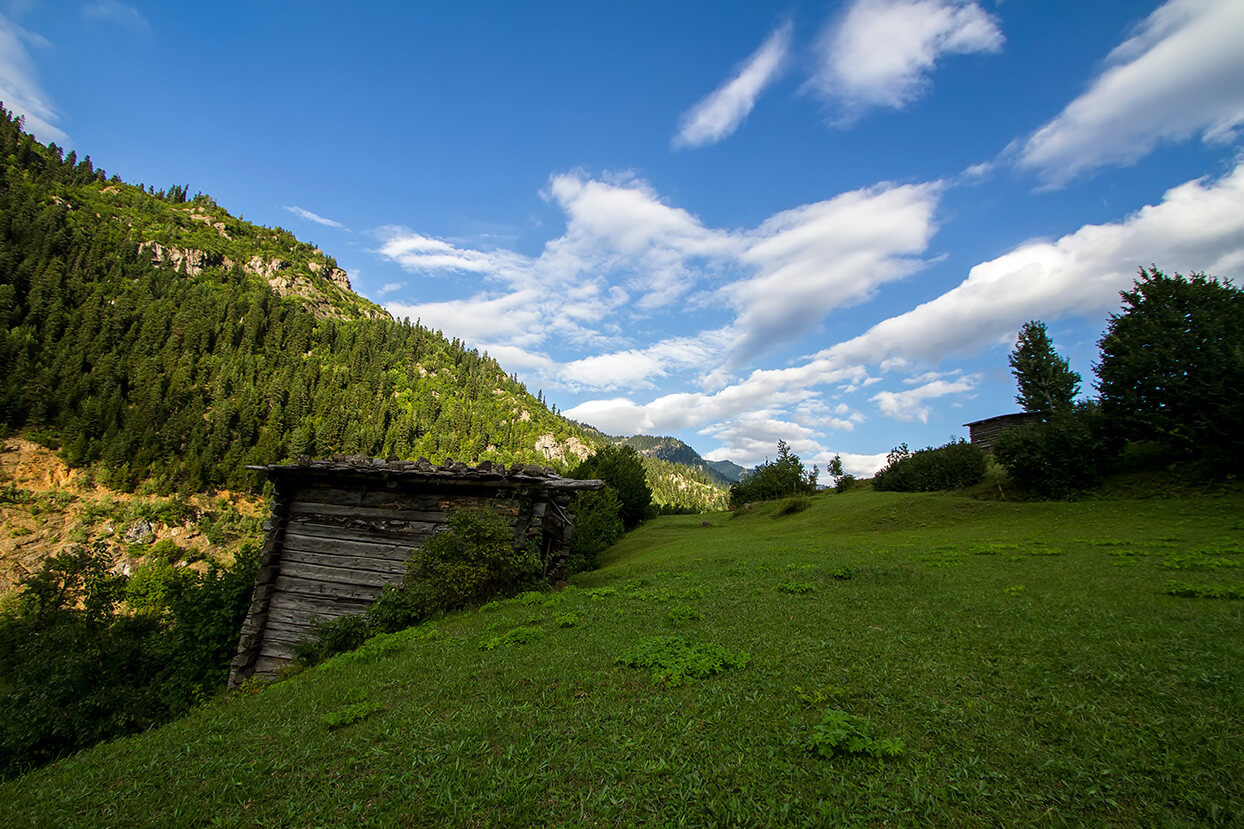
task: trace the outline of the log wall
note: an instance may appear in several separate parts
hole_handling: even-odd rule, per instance
[[[274,480],[275,491],[250,610],[244,624],[228,681],[232,688],[252,675],[270,675],[292,660],[294,644],[309,637],[315,621],[360,613],[380,596],[383,586],[400,584],[410,555],[444,524],[452,508],[493,509],[508,519],[517,546],[536,536],[540,541],[546,579],[562,578],[572,529],[568,498],[574,489],[599,489],[600,481],[570,481],[530,467],[517,471],[469,468],[449,462],[443,467],[402,465],[397,471],[386,462],[352,460],[354,465],[318,464],[264,468]]]

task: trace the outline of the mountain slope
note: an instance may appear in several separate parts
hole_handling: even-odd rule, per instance
[[[262,228],[235,218],[201,195],[187,201],[184,187],[156,194],[121,181],[22,132],[20,120],[0,112],[0,429],[21,430],[59,447],[73,466],[95,464],[103,481],[126,489],[150,479],[158,489],[255,488],[261,484],[243,467],[306,455],[348,454],[534,462],[564,464],[589,451],[593,441],[583,430],[554,415],[488,357],[418,325],[392,320],[381,308],[354,294],[334,260],[282,230]]]

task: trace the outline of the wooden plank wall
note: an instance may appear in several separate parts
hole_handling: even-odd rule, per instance
[[[363,612],[380,594],[384,585],[401,583],[410,554],[446,521],[448,511],[456,507],[490,508],[509,518],[517,541],[529,532],[542,532],[547,493],[460,487],[452,494],[392,489],[381,483],[350,489],[310,483],[275,498],[253,601],[230,674],[231,687],[253,674],[270,674],[292,660],[294,644],[309,637],[314,621]]]

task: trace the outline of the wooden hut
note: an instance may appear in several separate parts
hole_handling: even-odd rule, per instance
[[[992,452],[994,443],[1001,434],[1007,430],[1040,422],[1042,416],[1038,413],[1024,412],[1001,415],[964,424],[969,428],[970,443],[986,452]]]
[[[509,519],[517,546],[536,537],[543,556],[545,578],[563,578],[573,524],[568,502],[573,491],[602,488],[603,482],[565,479],[540,466],[516,464],[510,467],[484,462],[475,467],[449,461],[439,467],[422,458],[415,462],[336,456],[330,460],[250,468],[267,473],[275,487],[252,601],[230,671],[230,688],[254,674],[271,674],[291,660],[293,644],[309,636],[313,621],[360,613],[379,596],[384,585],[401,583],[409,555],[446,521],[449,510],[460,507],[495,510]]]

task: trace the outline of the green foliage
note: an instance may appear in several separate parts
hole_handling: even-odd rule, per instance
[[[1199,274],[1168,277],[1155,267],[1142,268],[1132,290],[1123,292],[1124,310],[1112,315],[1100,343],[1101,359],[1096,368],[1102,408],[1112,427],[1127,439],[1157,441],[1181,459],[1197,459],[1218,472],[1238,472],[1244,469],[1244,432],[1238,426],[1244,419],[1244,350],[1239,341],[1244,326],[1244,291],[1231,283]]]
[[[645,638],[625,652],[618,660],[619,664],[651,670],[653,679],[674,686],[682,685],[693,679],[705,678],[732,668],[742,668],[750,660],[747,653],[734,653],[717,644],[694,644],[682,638],[661,636]]]
[[[574,526],[571,542],[571,550],[567,568],[570,574],[596,569],[599,555],[619,538],[625,530],[621,516],[622,505],[615,490],[607,486],[601,490],[578,492],[572,498],[571,511],[574,517]]]
[[[150,480],[156,491],[196,492],[215,487],[255,491],[263,482],[244,467],[335,453],[545,463],[534,444],[541,435],[588,437],[585,432],[551,413],[489,357],[410,321],[395,321],[361,297],[343,291],[323,275],[329,259],[283,230],[258,227],[231,217],[206,197],[167,200],[133,186],[86,175],[31,139],[7,113],[0,110],[0,402],[0,429],[39,432],[74,466],[97,465],[100,482],[126,490]],[[242,269],[254,257],[289,264],[284,271],[306,295],[278,296],[262,276]],[[206,265],[194,277],[154,261],[149,243],[203,252]],[[202,526],[210,539],[229,531],[223,509]]]
[[[1078,391],[1081,379],[1080,375],[1070,369],[1067,361],[1054,350],[1044,322],[1034,320],[1024,324],[1019,332],[1016,345],[1008,359],[1019,388],[1016,400],[1026,411],[1045,414],[1069,410]]]
[[[677,624],[702,620],[702,614],[697,610],[688,605],[676,605],[671,607],[666,616],[667,621]]]
[[[798,456],[791,452],[785,441],[779,440],[777,445],[778,455],[774,460],[762,463],[747,477],[731,485],[729,499],[731,507],[738,507],[750,502],[783,498],[803,494],[812,494],[816,492],[817,471],[815,466],[806,471]]]
[[[373,702],[359,701],[322,716],[320,721],[330,730],[335,730],[358,722],[383,709],[382,705]]]
[[[928,447],[911,453],[904,443],[889,453],[886,466],[876,473],[873,480],[874,489],[881,491],[923,492],[953,489],[977,484],[984,476],[987,464],[984,453],[978,448],[961,439],[951,441],[940,447]]]
[[[826,710],[821,723],[813,727],[812,732],[806,741],[806,748],[823,758],[830,759],[845,755],[861,755],[878,758],[891,758],[901,756],[904,751],[904,744],[899,739],[878,737],[876,727],[867,719],[835,709]]]
[[[203,575],[169,565],[167,559],[155,558],[130,580],[108,573],[110,562],[102,544],[56,555],[22,583],[17,602],[0,615],[0,774],[10,775],[97,743],[166,722],[223,688],[253,584],[256,558],[253,550],[244,548],[231,568],[213,568]]]
[[[544,635],[541,628],[529,626],[519,626],[502,635],[490,637],[481,642],[479,646],[481,650],[494,650],[500,648],[507,648],[530,643],[539,639]]]
[[[1169,580],[1163,585],[1162,592],[1167,595],[1195,598],[1226,599],[1244,599],[1244,584],[1197,584],[1176,580]]]
[[[363,614],[352,614],[333,618],[325,618],[315,621],[311,627],[311,636],[296,643],[293,648],[295,661],[307,666],[312,666],[334,655],[359,648],[367,639],[370,633],[366,619]]]
[[[574,467],[568,475],[573,478],[602,480],[614,491],[621,506],[620,514],[624,527],[629,530],[638,525],[643,520],[652,501],[652,490],[648,483],[643,460],[633,447],[618,445],[609,445],[601,448],[597,452]]]
[[[578,622],[578,615],[572,612],[556,616],[553,620],[554,624],[560,628],[571,628],[576,626]]]
[[[1110,427],[1097,404],[1089,402],[1053,413],[1047,421],[1004,431],[994,442],[994,454],[1012,481],[1030,495],[1038,497],[1064,497],[1091,487],[1100,481],[1117,449]]]
[[[815,592],[815,588],[812,583],[804,581],[796,581],[793,580],[780,583],[777,587],[778,592],[790,594],[806,594]]]
[[[805,511],[811,504],[810,498],[802,497],[796,497],[794,498],[789,498],[782,503],[778,509],[777,515],[780,517],[794,514]]]
[[[542,564],[536,542],[532,540],[521,546],[516,545],[512,530],[507,521],[493,509],[474,510],[459,507],[448,514],[445,527],[412,554],[406,579],[407,588],[421,591],[439,612],[488,599],[532,583],[540,576]]]
[[[724,510],[728,503],[728,491],[718,475],[702,465],[687,465],[662,458],[642,456],[646,479],[652,491],[652,503],[660,514],[696,514]]]

